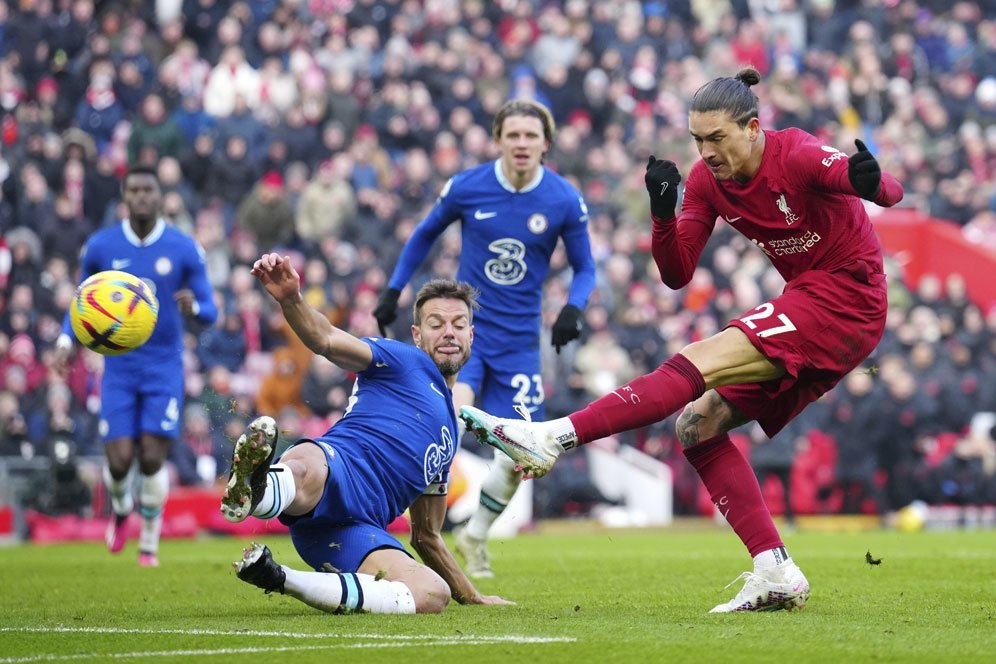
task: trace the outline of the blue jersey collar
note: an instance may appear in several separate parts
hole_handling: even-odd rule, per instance
[[[504,175],[501,166],[501,159],[499,158],[494,163],[494,169],[497,180],[501,186],[510,192],[515,193],[526,193],[538,187],[544,176],[545,171],[545,167],[541,165],[538,169],[536,175],[533,180],[521,189],[516,189]]]
[[[148,246],[156,242],[163,234],[165,230],[166,224],[162,218],[158,218],[156,223],[149,235],[143,239],[138,237],[133,230],[128,219],[122,220],[122,228],[125,239],[134,246],[139,247]]]

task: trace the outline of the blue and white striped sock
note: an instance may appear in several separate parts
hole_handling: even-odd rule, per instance
[[[296,495],[296,487],[291,470],[283,464],[273,464],[267,474],[267,484],[264,496],[253,511],[253,515],[261,519],[271,519],[283,512],[293,501]]]
[[[332,613],[347,611],[362,611],[381,614],[411,614],[416,612],[414,597],[407,585],[399,581],[391,581],[360,573],[346,573],[332,574],[323,572],[299,571],[284,566],[285,575],[284,592],[317,609]]]

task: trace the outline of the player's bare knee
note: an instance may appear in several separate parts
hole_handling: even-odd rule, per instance
[[[441,613],[447,606],[451,598],[451,590],[442,578],[434,573],[430,575],[424,575],[416,581],[411,582],[409,586],[414,598],[417,613]]]
[[[316,505],[325,491],[325,486],[328,476],[328,467],[324,452],[315,444],[301,444],[290,449],[280,460],[280,464],[289,469],[293,476],[296,492],[294,500],[286,511],[291,514],[296,514],[308,511]]]

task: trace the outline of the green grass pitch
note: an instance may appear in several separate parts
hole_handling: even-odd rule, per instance
[[[752,662],[790,660],[813,662],[926,662],[991,661],[996,648],[996,531],[905,534],[881,531],[837,534],[799,532],[788,536],[785,543],[810,580],[814,592],[804,612],[710,615],[707,610],[735,594],[740,585],[724,586],[750,564],[737,538],[724,527],[635,531],[595,530],[573,534],[534,533],[492,544],[497,578],[479,583],[481,590],[517,601],[510,607],[451,607],[441,616],[327,615],[280,595],[268,595],[236,580],[231,565],[247,541],[223,538],[163,542],[160,569],[138,568],[132,542],[120,556],[111,556],[97,543],[0,548],[0,663],[65,661],[242,662],[461,662]],[[279,561],[303,569],[288,538],[265,538]],[[870,551],[882,564],[868,565],[865,553]]]

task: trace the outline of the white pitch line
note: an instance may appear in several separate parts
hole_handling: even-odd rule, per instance
[[[577,641],[572,637],[540,637],[516,635],[455,635],[443,637],[436,635],[395,635],[371,634],[310,633],[275,631],[188,629],[156,629],[100,627],[26,627],[0,627],[0,632],[43,633],[90,633],[113,634],[171,634],[215,636],[254,636],[292,638],[342,638],[376,640],[415,641],[428,641],[443,638],[456,642],[467,641],[485,643],[520,643],[524,644],[543,643],[564,643]],[[0,663],[8,660],[0,659]]]
[[[91,659],[118,659],[163,657],[228,655],[243,654],[344,649],[397,648],[414,646],[419,647],[465,645],[491,645],[495,641],[485,640],[444,639],[432,641],[428,640],[417,644],[405,643],[373,643],[335,644],[307,646],[259,647],[160,651],[146,651],[122,653],[87,653],[68,655],[47,654],[23,657],[0,658],[0,663],[9,664],[20,664],[44,661],[75,661]]]
[[[0,627],[0,632],[43,633],[159,634],[175,634],[209,636],[259,636],[306,639],[322,638],[356,639],[381,642],[333,644],[306,646],[255,647],[164,651],[142,651],[123,653],[83,653],[67,655],[43,654],[20,657],[0,658],[0,664],[22,664],[47,661],[75,661],[106,658],[115,659],[246,654],[319,650],[393,648],[468,645],[486,645],[500,643],[527,644],[568,643],[577,641],[570,637],[541,637],[510,635],[487,636],[469,635],[458,635],[447,637],[424,635],[343,634],[331,633],[302,633],[298,632],[183,629],[152,629],[97,627]]]

